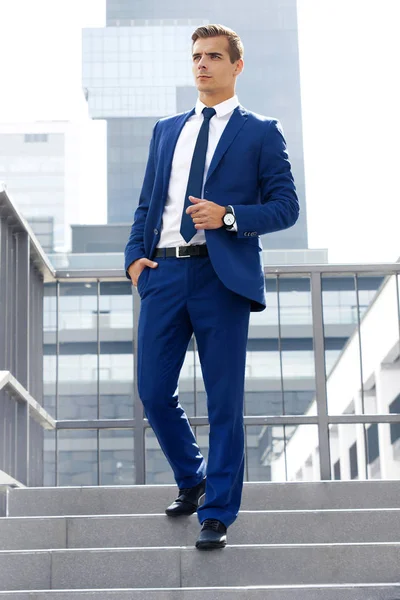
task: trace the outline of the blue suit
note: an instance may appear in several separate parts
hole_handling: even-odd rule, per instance
[[[138,280],[138,291],[141,297],[138,338],[138,389],[149,421],[172,468],[179,488],[193,487],[207,474],[206,501],[198,511],[200,523],[207,518],[217,518],[228,527],[236,518],[240,505],[243,480],[244,453],[243,408],[246,349],[250,311],[262,311],[266,306],[260,235],[291,227],[298,219],[299,207],[284,138],[278,121],[252,113],[239,106],[234,111],[219,141],[208,171],[204,189],[204,198],[222,206],[233,205],[239,231],[231,232],[222,228],[205,231],[209,257],[174,258],[158,259],[157,269],[145,268]],[[189,117],[193,111],[160,120],[154,127],[142,191],[125,252],[125,269],[136,259],[144,257],[152,259],[160,237],[163,211],[167,197],[174,150],[181,131]],[[207,467],[197,445],[186,416],[178,400],[177,383],[189,341],[194,332],[196,338],[207,397],[210,432],[208,463]]]

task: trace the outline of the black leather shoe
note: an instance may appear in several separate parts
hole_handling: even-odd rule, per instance
[[[206,477],[198,484],[191,488],[179,489],[179,496],[165,511],[167,515],[172,517],[186,515],[190,515],[197,511],[199,501],[205,492],[206,484]]]
[[[226,526],[221,522],[215,519],[206,519],[202,524],[202,528],[198,539],[196,543],[196,548],[200,550],[207,550],[223,548],[226,546],[227,540],[226,534],[227,530]]]

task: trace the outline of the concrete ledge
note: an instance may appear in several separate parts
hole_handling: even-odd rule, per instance
[[[51,586],[51,552],[29,553],[22,552],[18,553],[6,553],[0,552],[0,590],[10,591],[13,590],[26,590],[49,589]]]
[[[50,516],[112,514],[139,514],[162,513],[167,505],[176,497],[177,487],[169,485],[151,486],[141,486],[30,488],[11,490],[9,498],[9,516]],[[341,481],[277,483],[246,483],[243,492],[242,510],[304,510],[370,508],[400,508],[400,480],[373,480],[369,481]]]
[[[175,548],[161,549],[157,548],[145,549],[115,550],[76,550],[54,551],[52,555],[52,589],[96,588],[141,587],[180,587],[180,550]]]
[[[381,586],[369,585],[347,586],[300,586],[292,587],[288,586],[276,587],[244,588],[177,588],[165,590],[157,590],[145,589],[68,591],[16,592],[11,593],[5,592],[0,592],[0,600],[47,600],[51,599],[58,600],[110,600],[243,600],[303,600],[395,600],[400,599],[400,585],[390,584]]]
[[[71,548],[117,548],[137,546],[143,547],[160,546],[193,546],[198,535],[200,527],[196,515],[175,519],[168,518],[165,514],[151,515],[56,517],[16,517],[0,518],[0,550],[62,549]],[[230,545],[251,544],[289,544],[395,542],[400,541],[400,509],[337,511],[277,511],[241,512],[238,519],[228,531],[228,541]]]
[[[280,546],[276,545],[230,546],[223,550],[211,552],[200,552],[194,549],[178,548],[144,548],[89,550],[63,550],[27,552],[0,552],[0,589],[4,591],[34,589],[54,589],[58,590],[85,589],[147,588],[239,586],[349,584],[365,583],[378,584],[398,581],[400,544],[322,544],[313,546],[307,545]]]
[[[44,518],[0,518],[0,551],[32,550],[67,548],[67,520],[60,517]]]
[[[183,549],[181,562],[182,586],[215,585],[225,586],[232,585],[240,586],[253,585],[292,585],[374,583],[388,583],[398,581],[400,548],[400,544],[332,545],[328,544],[309,546],[305,545],[289,546],[231,546],[222,551],[215,551],[211,559],[209,553]]]

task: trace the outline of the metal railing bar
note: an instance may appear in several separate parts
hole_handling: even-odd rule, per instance
[[[384,277],[400,273],[400,263],[378,263],[374,264],[316,264],[308,265],[304,264],[284,265],[268,265],[264,266],[264,272],[267,277],[279,275],[302,275],[308,277],[315,273],[327,276],[354,275],[354,273],[360,273],[376,277],[380,276]],[[60,269],[55,271],[55,279],[66,282],[78,281],[84,279],[88,281],[96,282],[99,279],[106,281],[113,281],[117,280],[124,281],[128,284],[124,269],[108,269],[86,268],[84,269]],[[121,254],[121,265],[123,259]]]
[[[316,404],[317,405],[320,470],[321,480],[327,480],[331,479],[331,467],[330,450],[329,431],[328,406],[326,379],[325,351],[324,340],[324,327],[322,301],[322,288],[321,275],[318,273],[312,273],[311,278],[312,316],[315,374]]]
[[[133,458],[135,471],[135,484],[145,484],[145,429],[147,426],[144,417],[144,409],[139,396],[137,381],[137,374],[138,370],[137,366],[138,354],[138,328],[140,304],[140,298],[136,288],[132,286],[133,316],[133,379],[134,419],[131,420],[134,430],[134,454]]]
[[[329,423],[338,424],[362,424],[385,423],[400,423],[400,414],[390,413],[392,414],[387,414],[379,415],[375,414],[353,415],[334,415],[328,417]]]
[[[123,269],[82,269],[80,270],[60,270],[56,271],[56,279],[61,282],[68,283],[78,282],[83,279],[87,282],[96,283],[99,279],[101,282],[114,281],[125,281],[128,286],[129,282]],[[121,264],[122,262],[122,254],[121,256]]]
[[[282,349],[282,338],[281,315],[280,290],[280,277],[277,273],[276,280],[277,306],[278,326],[278,350],[279,356],[280,378],[280,386],[282,406],[282,416],[285,416],[285,401],[284,378],[283,362]],[[283,426],[284,457],[285,473],[285,479],[288,480],[287,448],[286,430]]]
[[[352,264],[316,264],[308,265],[304,264],[288,265],[264,265],[264,271],[266,275],[285,274],[301,274],[310,275],[314,273],[319,273],[323,275],[335,275],[361,273],[373,276],[380,276],[391,275],[396,273],[400,273],[400,263],[396,263]]]
[[[56,430],[73,429],[135,429],[135,419],[101,419],[99,420],[63,420],[55,421]],[[318,416],[289,415],[283,416],[244,416],[244,422],[245,426],[286,425],[290,426],[301,425],[318,425]],[[328,415],[327,420],[329,424],[347,424],[400,423],[400,414],[390,413],[392,414],[374,414],[356,415],[352,414],[338,415]],[[190,424],[194,426],[208,426],[208,417],[189,417]],[[147,419],[143,419],[143,428],[149,428],[150,426]]]
[[[56,421],[56,430],[67,429],[135,429],[135,419],[105,419],[101,420],[64,420]],[[284,417],[276,416],[244,416],[244,422],[245,426],[282,425],[294,425],[311,424],[316,425],[318,422],[318,416],[288,416]],[[209,426],[208,419],[206,416],[188,417],[189,421],[192,426]],[[151,428],[147,419],[143,418],[142,420],[144,428]],[[398,420],[400,423],[400,414]]]
[[[395,278],[396,286],[396,290],[397,310],[397,318],[398,324],[397,322],[399,334],[399,341],[400,339],[400,302],[399,283],[399,278],[398,273]]]
[[[1,470],[0,471],[0,488],[3,487],[14,487],[25,488],[26,486],[22,483],[16,479],[12,477],[5,472]]]
[[[100,419],[100,392],[101,394],[100,385],[100,357],[101,353],[100,332],[100,288],[101,284],[98,279],[96,289],[97,296],[96,311],[96,319],[97,341],[97,387],[96,391],[97,395],[97,418]],[[101,454],[100,449],[100,430],[97,430],[97,484],[101,486],[101,462],[100,458]]]
[[[135,425],[135,419],[104,419],[94,420],[68,420],[56,421],[56,429],[134,429]],[[258,425],[318,425],[318,416],[309,417],[301,415],[287,415],[284,417],[272,415],[268,416],[244,417],[244,422],[245,426]],[[374,423],[400,423],[400,414],[391,413],[383,415],[328,415],[328,423],[336,424],[341,423],[347,424]],[[190,424],[194,426],[204,425],[208,425],[208,421],[207,417],[189,417]],[[143,418],[143,427],[150,427],[148,420]]]
[[[55,412],[56,422],[58,417],[59,397],[59,367],[60,345],[60,337],[59,333],[60,325],[60,283],[58,280],[56,283],[56,363],[55,367],[56,371],[55,392]],[[55,482],[57,487],[59,484],[59,463],[58,465],[59,453],[58,448],[59,444],[58,435],[55,431]]]
[[[365,414],[365,403],[364,384],[363,361],[361,330],[361,323],[360,304],[359,293],[358,274],[356,273],[354,277],[356,298],[357,318],[358,347],[359,356],[360,378],[361,409],[361,413]],[[368,481],[368,441],[366,428],[364,422],[363,427],[363,434],[360,439],[361,443],[361,451],[365,459],[365,477]]]
[[[31,307],[32,301],[31,297],[33,281],[32,276],[32,264],[29,258],[31,245],[29,236],[27,237],[26,260],[27,271],[26,284],[28,291],[27,295],[26,314],[26,348],[24,353],[26,357],[24,363],[26,360],[26,387],[30,389],[31,379],[30,342],[31,326],[30,320],[31,314]],[[27,401],[26,405],[27,409],[26,422],[26,472],[25,481],[27,486],[30,486],[31,470],[30,442],[31,438],[30,413],[29,403]],[[37,408],[44,410],[42,406],[37,403]]]
[[[197,416],[197,363],[196,358],[197,346],[197,342],[195,337],[194,334],[192,338],[193,340],[193,382],[194,404],[194,416]]]
[[[38,422],[39,422],[44,429],[52,430],[56,428],[56,422],[45,410],[29,393],[11,374],[9,371],[0,371],[0,390],[4,389],[10,393],[19,401],[26,402],[29,408],[29,414]]]
[[[31,228],[27,222],[19,212],[13,200],[9,195],[9,191],[5,188],[2,182],[0,182],[0,214],[2,209],[5,209],[5,213],[12,218],[13,224],[13,229],[17,232],[25,231],[28,235],[30,240],[30,256],[32,261],[37,267],[42,274],[45,282],[54,281],[56,272],[42,248]]]

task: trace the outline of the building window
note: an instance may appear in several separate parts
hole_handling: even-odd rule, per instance
[[[38,134],[25,134],[24,139],[25,143],[47,143],[48,141],[48,134],[45,134],[42,133]]]
[[[374,462],[379,455],[379,449],[378,428],[378,424],[376,423],[370,426],[367,431],[368,455],[368,464]]]
[[[358,472],[357,451],[357,442],[353,442],[355,443],[350,447],[349,451],[350,463],[350,469],[351,479],[354,479],[358,477]]]
[[[400,437],[400,423],[392,423],[394,424],[390,424],[390,431],[391,443],[394,444]],[[389,406],[389,411],[392,415],[393,413],[398,414],[400,411],[400,395],[398,395]]]
[[[340,458],[334,465],[334,478],[335,480],[339,480],[341,479],[341,475]]]

